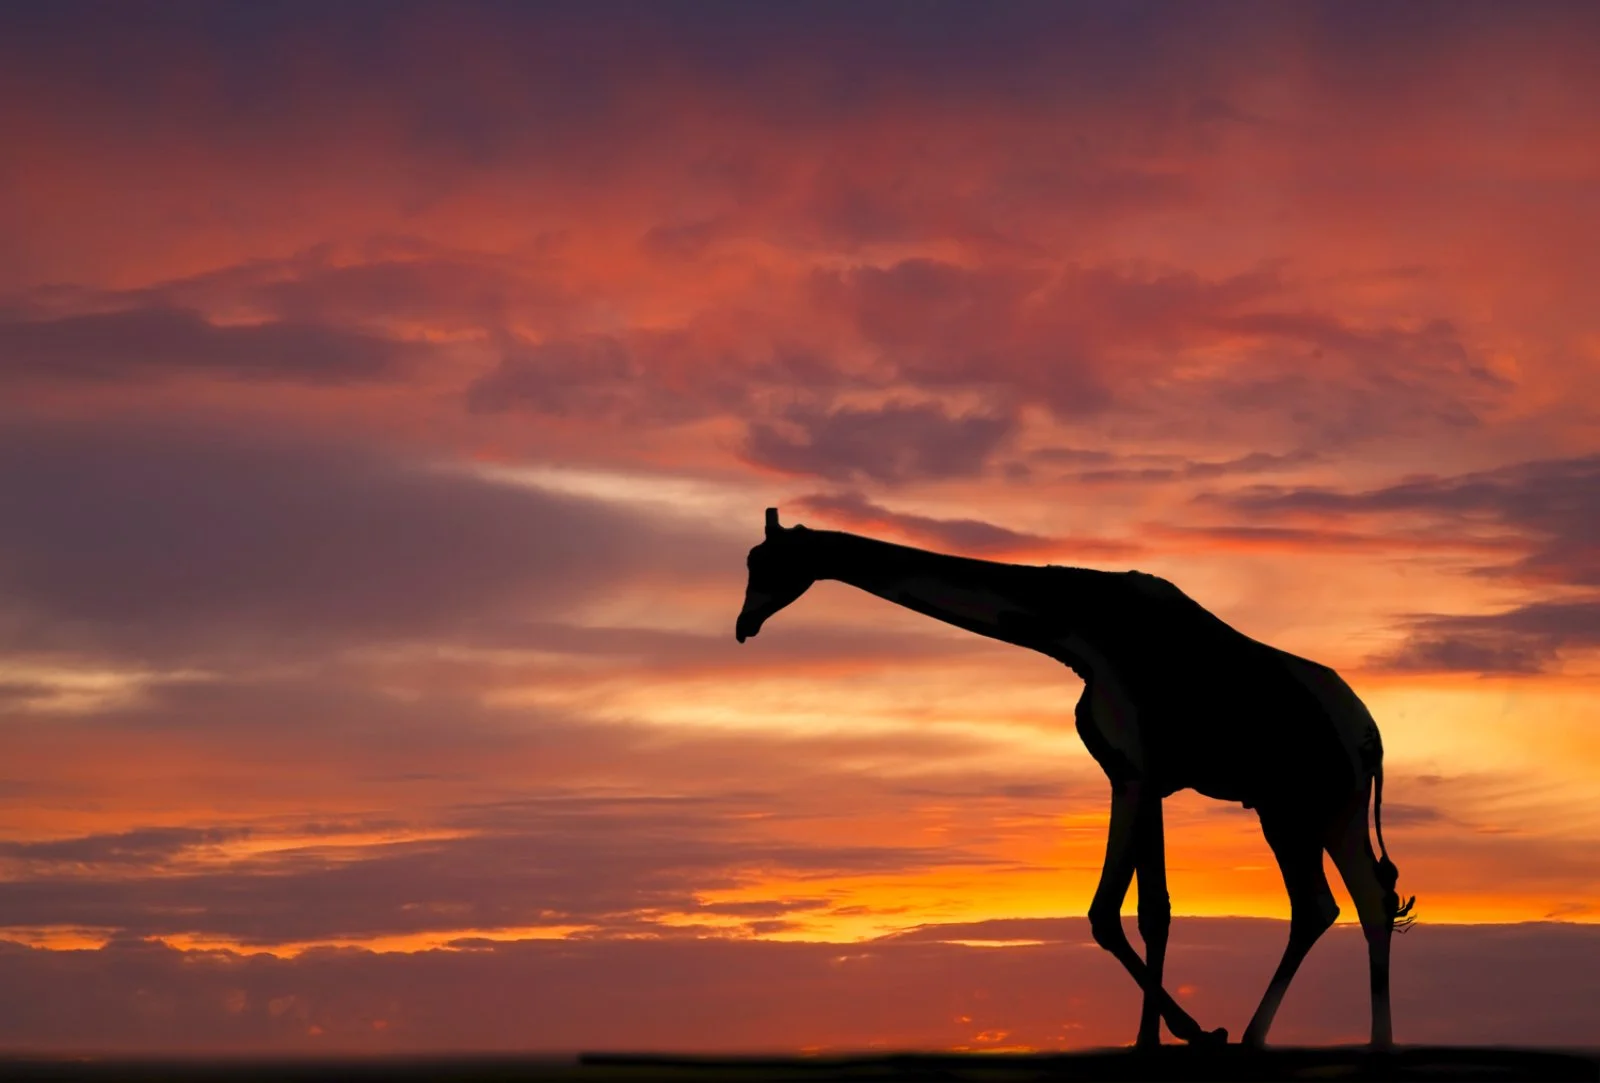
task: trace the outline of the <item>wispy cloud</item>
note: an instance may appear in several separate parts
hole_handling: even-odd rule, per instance
[[[937,549],[989,556],[1023,558],[1055,555],[1063,558],[1094,559],[1123,557],[1141,550],[1136,543],[1115,539],[1053,537],[1014,530],[972,518],[944,518],[893,511],[854,492],[809,495],[798,500],[799,505],[851,529],[869,532],[889,531],[910,541]]]
[[[1373,659],[1375,666],[1404,671],[1456,671],[1494,673],[1537,673],[1554,665],[1565,651],[1591,650],[1600,645],[1600,603],[1590,595],[1600,581],[1600,566],[1592,540],[1600,521],[1600,459],[1583,457],[1520,463],[1468,474],[1423,477],[1365,491],[1260,486],[1212,499],[1245,514],[1297,522],[1366,524],[1366,537],[1403,547],[1423,539],[1442,548],[1458,548],[1501,559],[1478,567],[1478,574],[1495,579],[1510,579],[1550,593],[1545,598],[1507,609],[1484,613],[1417,613],[1404,618],[1408,639],[1392,653]],[[1303,529],[1312,536],[1348,536],[1327,527],[1247,527],[1253,533]],[[1396,531],[1388,523],[1429,519],[1432,529],[1420,536],[1414,528]]]

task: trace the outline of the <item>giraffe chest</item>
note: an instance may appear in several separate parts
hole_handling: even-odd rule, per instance
[[[1111,681],[1095,681],[1092,687],[1085,690],[1086,719],[1080,716],[1080,730],[1085,724],[1091,729],[1093,739],[1089,746],[1092,753],[1111,753],[1111,758],[1137,775],[1143,775],[1147,767],[1137,711],[1122,690]]]
[[[1078,731],[1090,753],[1115,781],[1144,776],[1148,766],[1138,710],[1117,674],[1097,653],[1079,640],[1066,644],[1068,654],[1078,660],[1074,667],[1085,681],[1085,689],[1075,712]]]

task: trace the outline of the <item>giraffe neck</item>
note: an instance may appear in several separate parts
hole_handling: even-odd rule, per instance
[[[843,582],[916,612],[981,635],[1052,654],[1049,637],[1060,632],[1061,611],[1056,605],[1042,604],[1059,596],[1059,581],[1051,573],[1076,571],[1001,563],[951,556],[835,531],[808,531],[804,545],[808,574],[815,579],[830,579]]]

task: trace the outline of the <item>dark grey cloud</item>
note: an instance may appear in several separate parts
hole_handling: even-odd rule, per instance
[[[208,869],[170,863],[172,858],[247,834],[133,832],[121,838],[91,837],[9,847],[0,857],[16,859],[27,872],[0,882],[0,927],[59,925],[116,929],[138,937],[198,933],[260,944],[462,929],[576,924],[614,931],[651,931],[665,913],[767,918],[783,913],[776,900],[749,912],[701,907],[699,893],[742,886],[757,877],[898,874],[950,864],[985,864],[985,858],[955,846],[804,845],[751,836],[748,813],[771,812],[778,802],[753,796],[611,797],[556,793],[459,811],[439,826],[463,832],[455,838],[364,846],[358,853],[313,845],[233,861]],[[816,909],[821,903],[803,899],[796,909]]]
[[[721,413],[750,414],[759,392],[771,387],[798,388],[815,395],[848,386],[852,382],[826,358],[807,350],[762,346],[734,355],[724,346],[703,340],[695,326],[678,329],[556,336],[538,341],[492,329],[488,332],[500,345],[500,360],[493,369],[479,376],[467,389],[466,406],[478,415],[510,412],[605,421],[639,427],[682,423]]]
[[[249,833],[241,829],[215,828],[145,828],[133,831],[36,842],[0,841],[0,862],[17,863],[36,867],[130,865],[148,865],[161,862],[192,848],[213,845],[242,837]]]
[[[767,635],[780,646],[765,650],[748,644],[733,653],[731,615],[728,634],[705,634],[642,628],[580,626],[557,622],[484,622],[474,630],[474,641],[498,647],[568,654],[627,667],[632,672],[683,676],[699,671],[736,669],[751,673],[764,664],[778,666],[789,672],[800,672],[812,664],[830,668],[845,662],[890,665],[952,657],[972,650],[968,641],[941,635],[899,635],[888,640],[869,631],[835,627],[809,627],[775,623]],[[730,612],[737,609],[738,598],[730,594]]]
[[[1005,412],[952,415],[938,404],[891,404],[876,408],[794,406],[784,411],[780,421],[761,421],[750,424],[743,451],[748,461],[795,474],[808,474],[836,480],[864,479],[893,483],[983,474],[993,453],[1001,447],[1016,427],[1017,417]]]
[[[1223,430],[1208,430],[1203,423],[1212,418],[1259,420],[1262,437],[1293,440],[1309,454],[1393,433],[1471,428],[1481,425],[1486,409],[1506,399],[1513,386],[1489,367],[1475,346],[1451,322],[1436,318],[1418,326],[1402,323],[1357,326],[1332,313],[1215,311],[1196,325],[1201,336],[1224,338],[1241,358],[1222,374],[1176,380],[1151,397],[1166,409],[1193,411],[1188,427],[1211,436],[1224,436]]]
[[[824,909],[831,906],[831,900],[824,898],[806,898],[802,897],[738,902],[705,904],[700,909],[706,913],[739,917],[758,918],[779,916],[790,913]]]
[[[1600,599],[1571,593],[1600,586],[1600,474],[1600,455],[1564,459],[1538,460],[1455,476],[1426,476],[1356,493],[1319,487],[1296,488],[1255,486],[1230,494],[1207,494],[1200,499],[1256,519],[1312,518],[1320,522],[1425,516],[1465,538],[1489,528],[1521,538],[1526,549],[1508,562],[1477,569],[1482,575],[1515,578],[1537,586],[1562,588],[1561,596],[1490,614],[1414,614],[1405,621],[1410,637],[1396,652],[1371,660],[1375,666],[1394,669],[1530,673],[1550,667],[1563,651],[1600,647]]]
[[[865,267],[816,278],[817,297],[852,314],[865,337],[883,349],[908,377],[935,382],[1013,381],[1066,415],[1104,408],[1121,350],[1174,346],[1240,306],[1274,297],[1285,288],[1280,275],[1268,269],[1212,280],[1178,269],[1137,270],[1115,265],[1069,265],[1049,270],[1027,263],[973,268],[927,259],[910,259],[885,267]]]
[[[222,120],[266,122],[294,95],[296,75],[336,88],[347,72],[391,89],[421,125],[475,120],[467,105],[521,117],[564,106],[554,121],[617,107],[612,99],[564,101],[561,93],[601,92],[641,66],[636,78],[662,74],[663,55],[695,72],[723,94],[741,89],[788,126],[838,119],[860,97],[875,99],[900,93],[931,94],[938,101],[1051,107],[1076,98],[1112,107],[1157,91],[1174,103],[1157,120],[1242,119],[1208,78],[1246,55],[1270,56],[1290,36],[1316,74],[1384,101],[1415,79],[1418,58],[1459,47],[1472,29],[1489,33],[1509,27],[1544,38],[1583,33],[1594,21],[1586,5],[1554,4],[1528,15],[1505,13],[1493,5],[1418,5],[1397,13],[1380,6],[1320,10],[1313,16],[1231,7],[1205,18],[1177,5],[1098,6],[1027,2],[993,8],[958,5],[818,3],[801,11],[751,9],[738,3],[551,3],[528,9],[490,4],[466,5],[456,17],[463,54],[496,72],[522,48],[530,61],[507,94],[491,94],[500,84],[461,86],[440,77],[426,7],[379,17],[372,10],[293,5],[279,12],[218,12],[184,4],[143,21],[116,13],[87,30],[68,7],[9,14],[4,24],[15,60],[60,61],[75,75],[101,74],[107,96],[155,53],[174,47],[221,68],[220,101],[204,103]],[[488,154],[510,137],[492,115],[454,137],[461,153]],[[333,70],[302,74],[291,65],[306,35],[326,40]],[[178,96],[180,86],[127,86],[132,104],[145,107]],[[1350,74],[1364,63],[1371,69],[1365,81]],[[127,44],[136,32],[143,50]]]
[[[488,165],[577,134],[580,123],[602,121],[624,107],[614,88],[646,77],[691,72],[728,108],[741,104],[740,93],[786,129],[838,122],[853,107],[910,92],[948,103],[979,101],[1022,107],[1080,97],[1108,102],[1142,95],[1127,65],[1138,56],[1171,89],[1208,62],[1196,48],[1199,39],[1231,38],[1247,30],[1226,20],[1184,20],[1149,12],[1022,4],[993,12],[946,7],[930,11],[890,4],[879,10],[823,3],[806,12],[752,11],[739,4],[659,5],[630,3],[548,4],[527,10],[469,4],[453,19],[458,47],[479,66],[512,80],[506,87],[443,77],[454,67],[438,55],[428,11],[408,8],[382,19],[363,9],[336,13],[296,6],[279,13],[212,13],[196,8],[140,22],[113,18],[87,35],[80,21],[44,13],[7,18],[8,59],[30,71],[48,58],[84,78],[100,75],[84,92],[94,100],[126,88],[123,109],[134,112],[170,103],[198,110],[167,85],[131,81],[154,55],[215,64],[221,86],[205,114],[230,123],[307,124],[311,118],[281,116],[308,83],[327,94],[342,89],[350,77],[385,87],[416,139],[437,153]],[[306,35],[329,42],[332,71],[294,65]],[[126,44],[137,32],[141,50]]]
[[[843,319],[881,359],[875,370],[848,372],[828,352],[785,340],[785,331],[771,327],[772,340],[731,357],[718,336],[689,328],[670,333],[552,337],[540,343],[505,334],[500,364],[475,382],[468,394],[469,409],[485,413],[517,410],[562,416],[591,416],[633,421],[683,420],[725,410],[751,418],[750,457],[766,464],[839,478],[853,474],[887,481],[902,471],[865,461],[836,462],[827,450],[804,455],[812,445],[868,444],[878,458],[882,441],[867,427],[910,426],[940,407],[892,405],[874,410],[843,405],[838,393],[849,388],[882,390],[909,386],[936,398],[952,391],[978,393],[989,406],[978,414],[942,420],[956,429],[938,439],[957,455],[977,439],[988,449],[1013,424],[1017,402],[1039,403],[1067,417],[1108,409],[1119,384],[1134,382],[1122,369],[1127,355],[1156,348],[1177,351],[1200,334],[1215,335],[1215,318],[1283,288],[1276,273],[1256,272],[1213,281],[1185,272],[1137,273],[1114,267],[1069,267],[1053,271],[1014,262],[979,268],[920,258],[812,275],[805,303],[830,325]],[[776,389],[806,395],[802,404],[770,414],[758,391]],[[903,437],[913,456],[927,457],[919,440],[919,429],[884,434]],[[908,467],[910,471],[968,472],[972,464],[930,464]]]
[[[1110,395],[1083,329],[1074,326],[1048,274],[1032,267],[1012,266],[969,268],[930,259],[908,259],[887,267],[864,266],[843,273],[819,273],[812,284],[816,302],[823,310],[848,314],[865,340],[877,349],[900,381],[931,389],[974,388],[1042,402],[1060,413],[1075,416],[1104,409]]]
[[[228,300],[237,300],[241,294],[284,319],[357,326],[398,320],[425,321],[433,328],[468,329],[504,327],[512,314],[547,310],[556,299],[548,283],[531,280],[488,255],[443,254],[425,250],[406,258],[382,257],[354,264],[332,265],[323,262],[293,267],[290,273],[271,276],[250,289],[231,291]]]
[[[686,938],[463,943],[464,950],[378,954],[362,951],[313,951],[294,958],[174,949],[125,938],[96,951],[53,952],[0,943],[0,1043],[15,1051],[126,1052],[578,1051],[793,1052],[807,1047],[843,1051],[1031,1046],[1041,1048],[1122,1046],[1132,1040],[1138,1017],[1137,988],[1092,940],[1083,919],[1027,923],[999,921],[925,930],[921,937],[853,944]],[[1591,1045],[1594,975],[1600,967],[1600,936],[1595,926],[1546,923],[1509,926],[1420,926],[1396,944],[1394,1000],[1397,1039],[1405,1044],[1575,1047]],[[1248,1018],[1288,937],[1285,921],[1176,918],[1166,972],[1202,1023],[1238,1030]],[[1306,959],[1273,1031],[1283,1044],[1336,1045],[1363,1042],[1367,1026],[1366,955],[1358,928],[1336,926]],[[942,940],[1010,940],[1022,932],[1047,943],[1005,948],[970,947]]]
[[[386,329],[425,323],[430,329],[487,333],[501,331],[517,318],[555,319],[576,304],[553,278],[546,260],[448,248],[416,239],[384,238],[369,241],[354,252],[337,253],[332,245],[315,245],[281,258],[257,258],[128,290],[55,285],[34,288],[0,303],[0,313],[42,324],[65,323],[66,328],[42,332],[60,339],[89,336],[73,322],[114,316],[130,322],[204,322],[203,329],[218,330],[203,315],[220,312],[253,314],[257,321],[242,328],[307,328],[390,345],[420,357],[431,352],[422,342],[391,341]],[[236,320],[219,327],[221,331],[240,331]]]
[[[805,496],[796,501],[801,506],[849,529],[889,530],[916,543],[938,549],[995,557],[1011,554],[1070,554],[1079,559],[1101,559],[1125,557],[1142,550],[1137,544],[1112,539],[1048,536],[1013,530],[980,520],[960,518],[950,519],[896,512],[873,502],[855,491]]]
[[[493,371],[477,379],[469,389],[467,403],[474,413],[495,413],[518,407],[559,416],[579,415],[588,416],[614,414],[642,372],[630,348],[613,336],[593,336],[585,339],[517,345],[507,352]]]
[[[1238,334],[1300,343],[1310,348],[1314,360],[1325,360],[1330,353],[1362,366],[1378,388],[1397,387],[1407,374],[1414,376],[1435,370],[1469,377],[1493,388],[1507,389],[1508,383],[1479,359],[1463,340],[1459,329],[1449,320],[1435,318],[1414,326],[1397,325],[1357,326],[1329,313],[1301,311],[1261,311],[1213,316],[1214,321],[1221,329]]]
[[[1264,428],[1319,447],[1337,447],[1399,431],[1472,428],[1480,425],[1486,408],[1506,398],[1512,385],[1487,369],[1470,347],[1453,333],[1388,327],[1322,337],[1317,326],[1334,321],[1320,316],[1303,327],[1299,319],[1244,319],[1242,328],[1252,328],[1261,336],[1249,361],[1228,374],[1178,388],[1179,401],[1205,400],[1205,416],[1236,417],[1247,411],[1274,424]]]
[[[797,502],[806,509],[841,521],[848,526],[888,526],[906,535],[944,548],[974,553],[1001,553],[1040,548],[1049,545],[1052,538],[1011,530],[985,521],[972,519],[946,519],[894,512],[870,501],[860,493],[810,494]]]
[[[1422,477],[1359,493],[1323,488],[1289,488],[1259,487],[1228,495],[1208,497],[1249,514],[1339,516],[1427,513],[1468,526],[1494,525],[1513,529],[1529,537],[1533,551],[1504,571],[1534,580],[1580,586],[1600,586],[1600,549],[1593,541],[1600,533],[1600,455],[1561,459],[1537,460],[1469,474]]]
[[[1422,615],[1411,620],[1409,639],[1393,654],[1376,660],[1382,667],[1405,671],[1459,671],[1493,673],[1538,673],[1553,665],[1564,651],[1600,649],[1600,598],[1580,601],[1536,603],[1497,613],[1477,615]]]
[[[154,307],[36,319],[0,320],[0,379],[113,382],[187,373],[251,380],[291,381],[315,384],[338,384],[398,378],[409,364],[434,353],[431,347],[321,323],[281,320],[243,324],[215,324],[196,311]]]
[[[1104,450],[1063,447],[1049,447],[1032,451],[1029,457],[1040,462],[1077,466],[1100,465],[1112,462],[1117,457],[1112,453]]]
[[[1251,474],[1293,469],[1322,459],[1317,452],[1299,451],[1286,453],[1253,452],[1230,459],[1209,461],[1197,460],[1142,466],[1111,466],[1082,470],[1073,475],[1074,480],[1086,483],[1158,483],[1207,479],[1240,474]],[[1071,456],[1049,455],[1047,450],[1034,455],[1049,461],[1074,461]],[[1096,461],[1090,458],[1077,461]]]
[[[1469,551],[1503,555],[1518,549],[1516,540],[1505,536],[1477,539],[1467,537],[1441,526],[1418,530],[1399,530],[1374,527],[1362,530],[1268,525],[1179,526],[1168,524],[1146,527],[1147,533],[1169,537],[1180,544],[1191,544],[1196,541],[1219,542],[1236,549],[1273,549],[1303,553],[1315,550],[1365,551],[1392,554],[1398,551],[1459,553]]]
[[[729,232],[729,223],[717,217],[673,224],[657,225],[648,230],[640,241],[641,248],[652,255],[669,260],[694,260],[705,254],[714,243]]]
[[[963,387],[1046,408],[1066,419],[1116,410],[1159,417],[1165,429],[1216,436],[1207,426],[1250,409],[1259,419],[1262,439],[1295,441],[1309,457],[1316,448],[1370,437],[1402,425],[1476,425],[1482,407],[1510,391],[1455,325],[1443,319],[1361,325],[1334,313],[1289,309],[1293,283],[1275,266],[1212,279],[1178,268],[1145,268],[1123,265],[1060,265],[1003,257],[979,268],[922,258],[815,275],[814,303],[825,312],[845,314],[899,381],[930,390]],[[1194,375],[1171,359],[1224,347],[1232,360],[1220,373],[1213,365]],[[1193,478],[1231,470],[1270,469],[1274,460],[1265,454],[1238,463],[1194,464]],[[1100,480],[1167,480],[1179,475],[1156,463],[1140,476],[1110,475]]]
[[[1445,822],[1448,818],[1442,810],[1431,805],[1385,800],[1383,808],[1383,821],[1392,827],[1409,827],[1413,825],[1435,824]]]
[[[664,378],[662,358],[647,351],[641,356],[640,345],[606,334],[531,343],[511,337],[496,368],[475,380],[466,393],[469,411],[485,414],[517,410],[552,416],[654,423],[687,420],[707,413],[710,388],[673,388]]]
[[[820,891],[783,889],[748,914],[702,906],[701,893],[777,880],[914,873],[926,869],[985,864],[1022,809],[1081,801],[1080,785],[1100,796],[1086,756],[1078,773],[1054,763],[1004,775],[971,764],[992,746],[973,735],[838,733],[816,735],[682,730],[517,705],[489,706],[483,695],[507,680],[503,660],[449,673],[424,660],[382,668],[328,666],[299,678],[188,681],[158,686],[132,702],[72,716],[0,712],[0,737],[15,772],[69,749],[73,764],[36,787],[0,785],[14,801],[72,806],[121,802],[143,789],[144,771],[177,759],[187,774],[226,781],[226,808],[256,810],[209,822],[0,843],[0,926],[95,926],[144,935],[215,934],[260,943],[547,924],[591,925],[605,935],[625,931],[660,933],[662,911],[744,922],[783,918],[782,900],[799,898],[795,911],[813,910]],[[931,798],[943,803],[1005,798],[968,818],[960,838],[935,844],[804,841],[847,809],[895,816]],[[572,659],[514,666],[513,687],[541,688],[571,679]],[[842,765],[862,762],[916,765],[920,790]],[[600,672],[583,665],[585,688],[638,673],[631,663]],[[333,796],[335,816],[303,813]]]
[[[112,424],[12,425],[0,426],[0,504],[19,512],[0,519],[0,593],[10,649],[223,650],[233,647],[314,650],[331,643],[447,635],[477,620],[557,616],[566,606],[667,566],[691,576],[738,565],[738,550],[592,501],[491,482],[472,474],[365,449],[242,431]]]

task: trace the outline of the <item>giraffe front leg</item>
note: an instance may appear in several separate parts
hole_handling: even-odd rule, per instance
[[[1152,1048],[1160,1046],[1161,1000],[1149,990],[1163,988],[1164,962],[1170,926],[1171,910],[1166,878],[1162,800],[1157,796],[1145,801],[1139,812],[1136,846],[1136,872],[1138,883],[1138,928],[1145,945],[1145,961],[1148,974],[1137,1044],[1141,1048]]]
[[[1144,990],[1147,1000],[1153,998],[1158,1012],[1176,1038],[1191,1043],[1223,1043],[1228,1035],[1223,1029],[1207,1032],[1168,995],[1130,945],[1122,928],[1120,910],[1134,874],[1141,807],[1140,786],[1137,782],[1114,786],[1105,863],[1089,913],[1091,931],[1097,943],[1113,955]]]

